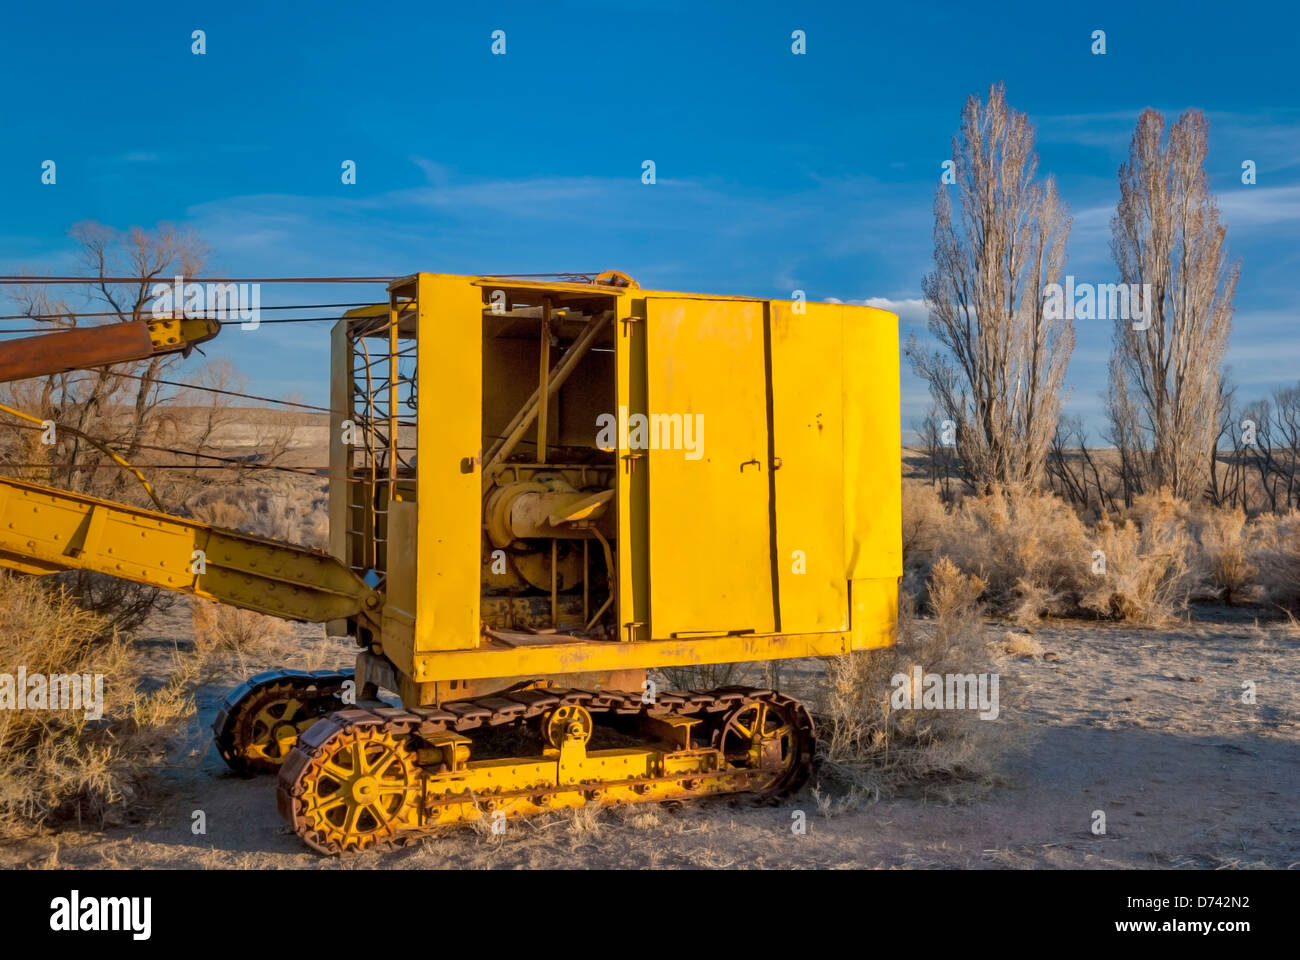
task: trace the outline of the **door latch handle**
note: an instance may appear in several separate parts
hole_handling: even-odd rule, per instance
[[[757,459],[752,459],[745,462],[740,465],[740,472],[744,472],[745,468],[750,465],[756,465],[761,473],[761,462]]]

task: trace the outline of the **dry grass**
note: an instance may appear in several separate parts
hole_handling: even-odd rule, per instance
[[[896,709],[891,699],[898,674],[909,678],[917,665],[926,673],[992,673],[994,669],[979,599],[987,584],[978,577],[962,573],[950,560],[941,559],[935,564],[928,586],[928,599],[935,618],[928,622],[915,619],[906,593],[901,599],[899,638],[896,647],[847,655],[828,661],[822,704],[821,756],[830,779],[870,796],[919,788],[925,795],[954,799],[978,793],[992,784],[999,759],[1012,744],[1013,725],[999,720],[982,720],[975,710]]]
[[[283,647],[291,642],[293,631],[287,622],[277,618],[223,604],[194,599],[191,603],[191,613],[194,629],[194,645],[198,669],[207,676],[221,675],[234,666],[240,674],[248,674],[248,661],[265,659],[270,649]]]
[[[573,808],[568,812],[569,830],[574,836],[594,836],[600,833],[602,826],[603,808],[596,804],[588,804],[583,806]]]
[[[1003,654],[1015,658],[1031,659],[1041,657],[1044,653],[1043,647],[1036,639],[1028,634],[1007,631],[1000,645]]]
[[[1195,535],[1200,547],[1193,559],[1193,572],[1198,593],[1230,604],[1257,599],[1261,591],[1258,580],[1259,568],[1252,562],[1250,536],[1244,511],[1226,508],[1217,510],[1205,508],[1195,513]]]
[[[27,674],[101,674],[103,678],[103,718],[87,719],[85,710],[0,709],[0,833],[15,833],[72,819],[102,823],[119,817],[139,799],[144,781],[166,761],[168,743],[195,712],[189,692],[192,675],[183,669],[146,693],[147,682],[129,645],[115,632],[105,632],[105,620],[80,608],[64,590],[51,590],[33,578],[6,577],[0,580],[0,662],[8,672],[25,666]]]
[[[1250,561],[1258,568],[1260,585],[1269,601],[1288,611],[1300,613],[1300,512],[1292,511],[1283,516],[1267,515],[1257,518],[1250,526]]]
[[[948,557],[963,571],[980,577],[987,584],[981,598],[990,613],[1024,625],[1052,616],[1095,616],[1151,625],[1166,622],[1185,610],[1192,595],[1237,602],[1259,597],[1270,582],[1281,581],[1279,593],[1286,594],[1287,542],[1280,521],[1266,537],[1238,511],[1205,507],[1196,510],[1164,491],[1136,498],[1133,507],[1121,516],[1103,516],[1089,526],[1065,500],[1039,491],[1000,490],[986,496],[970,497],[945,510],[934,489],[922,484],[907,484],[911,489],[904,497],[905,586],[916,595],[940,558]]]
[[[1164,492],[1136,500],[1131,516],[1117,523],[1103,517],[1094,530],[1093,541],[1104,562],[1103,572],[1093,573],[1081,585],[1078,606],[1106,617],[1146,624],[1158,624],[1171,620],[1175,612],[1186,608],[1190,593],[1190,556],[1196,544],[1187,529],[1185,504]]]

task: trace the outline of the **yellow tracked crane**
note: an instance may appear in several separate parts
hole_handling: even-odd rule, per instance
[[[870,307],[647,291],[617,270],[594,276],[555,279],[422,273],[390,283],[388,303],[349,311],[332,330],[329,555],[145,510],[0,477],[0,566],[35,574],[85,568],[298,621],[320,621],[360,646],[354,674],[275,671],[254,677],[226,698],[214,725],[217,748],[235,771],[278,773],[277,806],[292,829],[314,849],[334,854],[410,839],[445,824],[579,806],[798,789],[808,775],[814,751],[813,722],[800,703],[769,688],[662,691],[646,676],[654,668],[835,655],[892,644],[901,571],[898,318]],[[16,358],[12,344],[0,345],[0,375],[7,379],[152,355],[138,339],[131,346],[76,343],[77,355]],[[211,331],[187,326],[168,349]],[[536,746],[520,751],[520,729]]]

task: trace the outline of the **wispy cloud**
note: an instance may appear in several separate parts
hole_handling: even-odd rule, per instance
[[[307,260],[330,270],[376,269],[381,262],[396,270],[436,268],[469,272],[620,269],[668,269],[672,273],[637,278],[663,287],[789,296],[791,289],[804,289],[814,298],[871,294],[869,289],[829,289],[828,279],[866,257],[878,265],[899,264],[899,276],[929,247],[928,190],[919,216],[898,201],[898,188],[866,178],[808,179],[787,192],[752,190],[719,180],[664,179],[646,186],[636,177],[547,177],[512,179],[458,179],[440,165],[411,156],[433,183],[366,195],[321,197],[281,194],[237,197],[195,205],[189,212],[213,248],[235,262],[274,255],[276,262]]]
[[[1287,224],[1295,236],[1300,236],[1300,185],[1269,187],[1256,185],[1219,193],[1217,199],[1222,218],[1227,225],[1240,228],[1269,227],[1279,224]]]

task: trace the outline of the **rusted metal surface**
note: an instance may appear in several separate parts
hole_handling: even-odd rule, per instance
[[[0,342],[0,383],[50,375],[138,360],[175,352],[187,353],[195,345],[215,337],[221,328],[216,322],[196,320],[143,320],[67,330],[7,341]],[[162,335],[159,329],[164,326],[173,328],[169,335]]]
[[[91,368],[152,355],[154,349],[147,323],[142,321],[39,335],[0,343],[0,381],[18,380]]]

